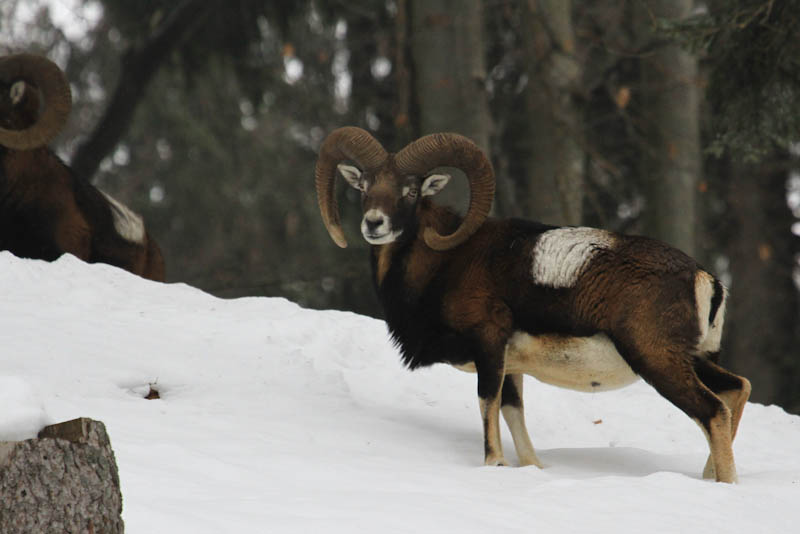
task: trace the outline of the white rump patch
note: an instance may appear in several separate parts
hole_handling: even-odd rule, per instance
[[[141,217],[129,208],[106,193],[101,191],[110,204],[114,227],[120,236],[129,241],[138,244],[144,244],[145,230],[143,221]]]
[[[568,288],[573,286],[585,268],[598,251],[613,248],[616,239],[613,233],[604,230],[586,227],[571,227],[550,230],[542,234],[532,252],[532,270],[533,278],[536,283],[557,288]]]
[[[711,303],[714,293],[713,276],[703,271],[698,271],[695,282],[696,309],[697,309],[700,334],[698,344],[698,352],[706,353],[719,351],[721,343],[722,329],[726,309],[727,289],[723,287],[723,297],[713,321],[710,325],[708,321],[710,313]]]

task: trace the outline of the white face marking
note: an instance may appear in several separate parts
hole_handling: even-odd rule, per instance
[[[114,227],[121,237],[131,242],[139,244],[143,244],[145,236],[145,230],[142,218],[123,204],[104,192],[102,193],[108,201],[111,208]]]
[[[402,230],[391,230],[391,218],[385,214],[380,209],[372,208],[367,211],[362,219],[361,228],[362,234],[367,242],[373,245],[378,245],[387,244],[393,242],[402,234]]]
[[[568,288],[574,286],[578,278],[592,259],[599,251],[613,248],[616,241],[614,234],[605,230],[583,227],[553,229],[543,233],[540,237],[532,252],[532,273],[534,281],[539,284],[559,288]]]
[[[9,91],[10,98],[13,105],[17,105],[22,98],[24,94],[25,90],[25,81],[19,81],[14,83],[11,87]]]
[[[411,196],[411,198],[416,198],[417,194],[418,194],[418,190],[414,187],[406,185],[402,189],[402,193],[403,197]]]

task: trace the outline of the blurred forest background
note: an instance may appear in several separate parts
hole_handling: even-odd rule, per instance
[[[221,297],[284,296],[308,307],[344,309],[381,317],[370,279],[367,246],[358,236],[359,207],[356,193],[342,188],[340,201],[351,247],[341,250],[329,239],[318,214],[312,176],[317,150],[325,135],[338,126],[357,125],[369,130],[390,150],[397,150],[416,137],[435,131],[457,131],[472,138],[491,155],[498,181],[496,215],[521,216],[556,224],[582,224],[656,237],[678,246],[723,278],[731,290],[722,362],[753,381],[753,400],[800,412],[800,43],[800,0],[137,0],[4,0],[0,8],[0,54],[26,50],[47,55],[64,68],[72,84],[74,105],[70,123],[54,147],[80,174],[140,212],[165,253],[169,281],[189,283]],[[466,187],[449,192],[448,202],[464,210]]]

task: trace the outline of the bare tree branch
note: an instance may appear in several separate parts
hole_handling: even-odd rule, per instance
[[[128,129],[138,104],[141,100],[148,85],[169,54],[174,50],[197,28],[197,24],[209,13],[215,2],[205,2],[201,0],[184,0],[161,21],[151,34],[145,40],[134,43],[122,56],[120,76],[116,88],[104,113],[89,138],[77,148],[70,164],[76,173],[90,179],[94,174],[103,158],[111,152]]]

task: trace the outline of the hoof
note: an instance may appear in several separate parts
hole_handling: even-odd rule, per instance
[[[716,475],[715,470],[713,464],[712,458],[709,456],[703,471],[703,475],[702,475],[704,479],[716,479]]]
[[[709,457],[703,471],[703,478],[705,479],[714,480],[718,482],[731,483],[738,483],[738,478],[735,467],[734,467],[722,477],[717,475],[711,456]]]
[[[543,465],[536,455],[532,457],[524,458],[520,458],[520,467],[533,466],[542,469]]]
[[[488,466],[499,466],[506,467],[509,465],[504,458],[500,457],[502,458],[487,458],[485,461],[485,465]]]

